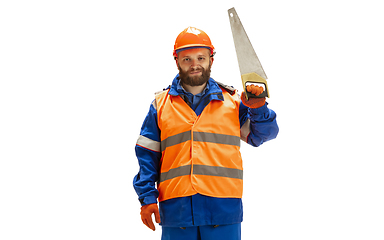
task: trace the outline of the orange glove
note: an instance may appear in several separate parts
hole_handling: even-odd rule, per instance
[[[242,92],[241,97],[241,99],[244,105],[251,108],[258,108],[264,106],[266,99],[264,98],[250,98],[247,100],[244,92]],[[251,93],[256,95],[256,96],[260,95],[264,91],[262,87],[253,85],[249,85],[245,88],[247,88],[247,91]]]
[[[152,219],[152,215],[154,212],[155,216],[156,223],[161,223],[159,211],[158,207],[156,203],[153,204],[149,204],[141,207],[141,218],[143,222],[146,226],[154,231],[155,231],[155,227],[153,222]]]

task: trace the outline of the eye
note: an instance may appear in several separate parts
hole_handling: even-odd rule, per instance
[[[198,60],[202,61],[206,59],[204,57],[200,57],[199,56]]]

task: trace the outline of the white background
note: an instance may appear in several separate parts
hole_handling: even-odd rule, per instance
[[[212,70],[213,79],[241,89],[240,76],[227,13],[228,8],[235,7],[268,76],[270,92],[269,107],[277,112],[280,131],[278,138],[257,148],[241,144],[245,170],[243,239],[380,239],[384,239],[384,207],[383,100],[382,96],[384,48],[382,2],[373,0],[359,1],[334,0],[312,1],[297,0],[285,1],[112,1],[16,1],[0,2],[0,239],[160,239],[161,229],[153,233],[141,223],[139,203],[131,182],[138,169],[134,148],[142,123],[156,92],[170,84],[177,71],[172,55],[175,38],[185,27],[192,26],[202,29],[209,34],[217,52]]]

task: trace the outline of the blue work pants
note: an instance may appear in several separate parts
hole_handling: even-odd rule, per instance
[[[221,240],[241,240],[241,223],[236,224],[225,225],[205,226],[201,226],[181,228],[177,227],[162,227],[162,236],[161,240]]]

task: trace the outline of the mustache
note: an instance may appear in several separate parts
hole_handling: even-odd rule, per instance
[[[191,73],[193,71],[204,71],[205,69],[203,67],[199,66],[195,67],[191,67],[187,72],[187,73]]]

